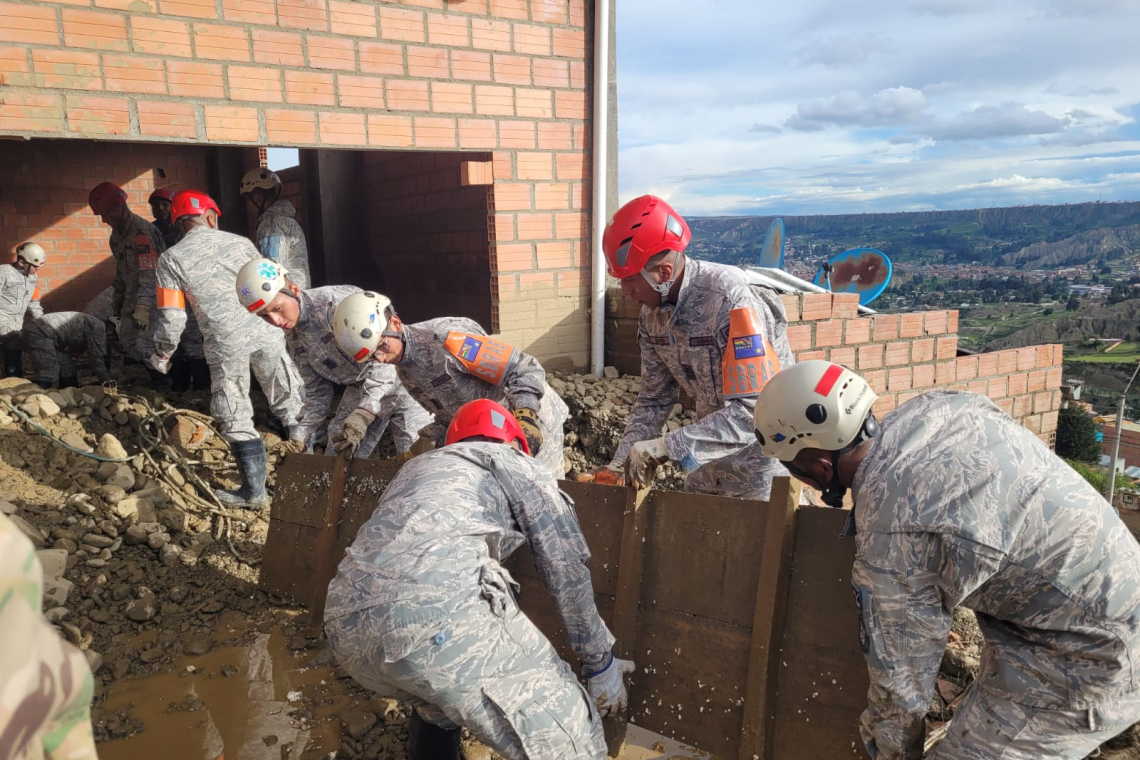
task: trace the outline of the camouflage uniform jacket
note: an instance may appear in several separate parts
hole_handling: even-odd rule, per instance
[[[113,290],[113,286],[108,286],[93,298],[86,303],[83,310],[86,313],[95,317],[103,322],[107,322],[111,317],[115,315],[112,309]]]
[[[777,355],[782,369],[795,363],[786,335],[786,318],[782,303],[772,291],[752,288],[739,268],[688,258],[676,304],[667,304],[657,308],[641,307],[638,336],[642,365],[642,384],[621,441],[611,464],[616,468],[624,464],[634,443],[657,437],[683,390],[695,403],[698,421],[665,435],[665,444],[670,456],[688,473],[728,457],[738,460],[762,460],[752,424],[756,397],[724,399],[721,361],[728,348],[730,311],[744,307],[752,309]]]
[[[0,337],[23,329],[26,313],[35,318],[42,316],[44,312],[39,300],[38,278],[36,274],[26,274],[13,264],[0,265]]]
[[[985,397],[959,392],[933,392],[909,401],[889,415],[856,473],[853,486],[857,550],[852,579],[861,613],[860,639],[870,674],[869,706],[861,719],[863,738],[880,760],[922,757],[924,723],[956,605],[974,609],[987,644],[975,687],[1000,700],[1052,710],[1082,710],[1140,690],[1140,546],[1101,496],[1032,434]]]
[[[176,225],[169,221],[156,219],[153,223],[160,233],[167,248],[171,247],[181,240],[182,236],[182,232]]]
[[[362,290],[354,286],[330,286],[301,291],[299,317],[295,326],[285,332],[286,343],[304,382],[305,392],[303,404],[293,436],[304,441],[324,423],[333,398],[335,385],[362,385],[360,407],[379,417],[389,417],[398,406],[411,422],[413,441],[417,432],[431,423],[431,417],[404,389],[393,367],[372,361],[361,364],[344,354],[335,339],[331,325],[336,306],[347,296]]]
[[[499,564],[525,543],[530,547],[538,574],[557,605],[569,644],[587,669],[600,666],[611,651],[615,640],[597,611],[588,564],[590,555],[571,500],[558,489],[557,482],[541,463],[505,445],[490,443],[459,443],[422,454],[404,465],[382,495],[378,507],[357,534],[329,588],[325,619],[335,619],[363,609],[380,608],[386,629],[373,632],[383,640],[385,656],[393,661],[430,638],[434,624],[473,598],[517,585]]]
[[[92,342],[103,345],[102,356],[88,358],[92,361],[102,361],[105,355],[106,324],[95,316],[82,312],[49,312],[35,320],[26,329],[35,329],[52,338],[57,348],[62,349],[67,348],[87,350],[92,346]]]
[[[197,225],[179,243],[160,257],[157,272],[158,323],[154,336],[155,349],[166,357],[173,356],[187,322],[186,303],[190,304],[203,333],[205,358],[213,365],[219,365],[229,356],[246,353],[284,341],[281,331],[268,325],[242,307],[235,293],[233,284],[241,267],[250,260],[260,258],[256,248],[246,238]]]
[[[110,238],[110,248],[116,264],[116,276],[113,284],[114,292],[113,302],[115,314],[129,318],[136,305],[140,290],[140,269],[147,269],[152,277],[158,255],[167,250],[162,235],[154,225],[140,216],[128,211],[129,218],[121,229],[113,229]]]
[[[256,234],[258,247],[262,255],[279,263],[288,271],[290,280],[303,289],[309,288],[311,283],[306,240],[302,229],[296,220],[296,210],[289,200],[279,199],[259,216]]]

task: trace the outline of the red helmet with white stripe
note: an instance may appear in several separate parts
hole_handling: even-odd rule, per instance
[[[524,432],[512,413],[501,405],[489,399],[480,399],[466,403],[457,411],[448,428],[444,445],[448,445],[481,436],[504,442],[517,442],[522,451],[529,456],[530,452]]]
[[[691,240],[691,230],[683,218],[665,201],[655,196],[645,195],[628,202],[617,211],[607,226],[603,238],[603,249],[609,274],[621,280],[641,272],[651,257],[666,251],[683,252]]]
[[[219,208],[212,198],[204,192],[193,190],[185,190],[177,193],[172,202],[171,221],[177,223],[182,216],[200,216],[208,210],[212,210],[220,217],[221,213]]]

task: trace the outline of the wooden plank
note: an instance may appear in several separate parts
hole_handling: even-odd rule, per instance
[[[799,487],[789,478],[775,478],[765,515],[766,521],[760,555],[761,562],[752,626],[742,731],[738,756],[739,760],[770,759],[776,707],[780,651],[783,639],[790,580],[797,504],[799,499]]]

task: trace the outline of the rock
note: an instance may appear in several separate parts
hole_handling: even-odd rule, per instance
[[[960,647],[950,646],[944,650],[941,666],[941,671],[954,678],[973,678],[977,673],[980,666],[979,657],[970,649]]]
[[[128,455],[125,449],[117,438],[109,432],[100,437],[99,443],[94,452],[100,456],[113,459],[126,459]]]
[[[83,651],[90,668],[93,673],[97,672],[101,669],[103,662],[103,658],[101,654],[93,650],[88,649]]]
[[[139,597],[128,604],[124,612],[126,618],[135,622],[147,622],[153,618],[157,610],[157,601],[154,593],[145,587],[139,588]]]
[[[67,537],[60,537],[55,542],[52,548],[63,550],[69,554],[75,553],[78,548],[78,545],[76,541]]]
[[[148,499],[131,496],[121,500],[111,506],[111,512],[122,520],[130,522],[155,522],[157,517],[154,506]]]
[[[936,686],[939,694],[948,705],[952,703],[962,693],[963,688],[955,683],[946,679],[938,678]]]
[[[45,580],[63,577],[66,570],[68,551],[58,548],[42,549],[36,552],[38,558],[43,569],[43,576]]]
[[[103,534],[112,538],[116,538],[119,536],[119,532],[115,525],[109,520],[104,519],[98,522],[98,528]]]
[[[128,414],[124,413],[120,413],[112,416],[113,421],[117,424],[121,426],[125,425],[129,422],[129,418]]]
[[[180,488],[186,485],[186,480],[177,466],[178,465],[170,464],[164,470],[164,472],[171,481]]]
[[[35,526],[23,518],[15,515],[8,517],[32,543],[36,549],[41,549],[45,547],[46,543],[46,536]]]
[[[156,647],[143,652],[138,656],[145,664],[152,664],[160,660],[164,657],[164,651],[162,647]]]
[[[68,432],[60,436],[60,440],[64,443],[80,451],[91,453],[92,448],[82,436],[73,432]]]
[[[124,535],[124,542],[130,546],[140,545],[147,542],[148,535],[144,529],[137,524],[134,524],[128,527]]]
[[[109,462],[100,463],[94,474],[95,478],[102,482],[106,482],[109,477],[117,470],[119,466],[117,463]]]
[[[115,540],[107,536],[95,533],[88,533],[82,537],[82,543],[101,549],[108,548],[114,544]]]
[[[375,714],[357,709],[351,709],[342,713],[340,717],[341,723],[344,730],[353,740],[360,741],[377,722],[377,718]]]
[[[160,523],[173,531],[180,532],[185,532],[188,528],[188,517],[187,513],[176,507],[161,509],[157,511],[157,519]]]
[[[110,484],[101,487],[98,492],[102,499],[110,504],[115,504],[128,496],[125,488],[120,485]],[[132,475],[132,486],[133,484],[133,473]]]
[[[72,582],[63,577],[49,579],[45,577],[44,582],[44,590],[43,595],[45,604],[53,606],[61,606],[65,604],[74,586]]]
[[[165,533],[159,532],[153,532],[148,535],[145,540],[149,548],[156,551],[160,550],[169,543],[169,538]]]
[[[15,452],[12,452],[6,455],[7,462],[13,469],[22,469],[26,466],[26,462],[22,456]]]
[[[40,414],[40,406],[32,402],[26,402],[18,405],[17,408],[24,413],[30,418],[34,420],[39,418]]]
[[[14,515],[18,508],[15,504],[5,500],[0,500],[0,514],[9,515]]]
[[[197,632],[189,639],[183,649],[183,653],[190,656],[200,656],[209,652],[213,646],[213,641],[210,635],[204,632]]]
[[[617,368],[613,366],[605,366],[603,372],[605,378],[610,379],[619,379],[620,374]]]
[[[61,410],[58,404],[45,394],[36,394],[28,398],[30,402],[39,406],[39,414],[41,418],[48,418],[59,414]]]
[[[71,615],[70,611],[66,607],[58,606],[50,609],[45,612],[44,615],[48,622],[54,624],[61,622]]]
[[[103,568],[107,566],[108,560],[101,558],[90,559],[85,562],[85,566],[93,568]]]
[[[109,669],[113,679],[118,680],[126,676],[130,669],[131,662],[129,658],[125,657],[118,657],[109,664]]]
[[[162,564],[168,567],[173,566],[179,559],[182,552],[180,547],[174,544],[167,544],[160,549],[160,560]]]

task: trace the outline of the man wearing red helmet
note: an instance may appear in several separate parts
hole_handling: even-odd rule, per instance
[[[594,473],[595,482],[623,482],[623,475],[639,486],[651,484],[657,465],[672,459],[687,473],[685,490],[741,498],[768,499],[773,476],[788,474],[780,462],[762,455],[752,431],[753,412],[759,391],[777,371],[795,362],[786,337],[786,317],[781,300],[768,290],[754,290],[736,267],[685,258],[684,252],[692,236],[687,223],[665,201],[653,196],[642,196],[621,207],[605,231],[603,243],[609,274],[621,280],[622,293],[641,304],[638,334],[642,365],[642,386],[612,463]],[[661,431],[682,391],[695,402],[698,422],[661,436]]]
[[[154,225],[161,232],[167,248],[171,247],[181,239],[182,233],[173,223],[171,216],[172,203],[175,193],[173,189],[167,188],[157,188],[153,191],[148,200],[154,219]]]
[[[158,371],[167,372],[187,321],[186,306],[188,302],[200,324],[211,375],[211,412],[237,460],[242,485],[237,491],[216,491],[218,498],[228,505],[257,508],[266,504],[267,455],[263,439],[254,427],[249,388],[251,370],[265,394],[272,412],[288,430],[295,424],[301,403],[301,379],[286,351],[283,334],[247,312],[234,296],[233,283],[240,268],[260,255],[248,239],[218,230],[219,208],[205,192],[179,191],[172,205],[172,217],[183,233],[183,239],[160,259],[157,274],[158,325],[154,337],[154,352],[147,361]]]
[[[571,501],[558,488],[555,478],[543,464],[528,455],[527,437],[510,411],[492,400],[482,399],[461,406],[448,427],[445,446],[410,460],[386,489],[373,515],[357,534],[329,587],[324,628],[341,666],[365,687],[380,694],[412,702],[418,709],[409,737],[410,760],[453,760],[458,757],[459,727],[465,727],[507,760],[601,760],[607,754],[599,715],[627,706],[624,676],[633,671],[634,663],[613,658],[614,638],[599,615],[587,563],[590,556]],[[566,635],[588,681],[585,691],[545,637],[519,609],[515,596],[518,585],[501,563],[525,542],[530,547],[538,573],[558,608]]]

